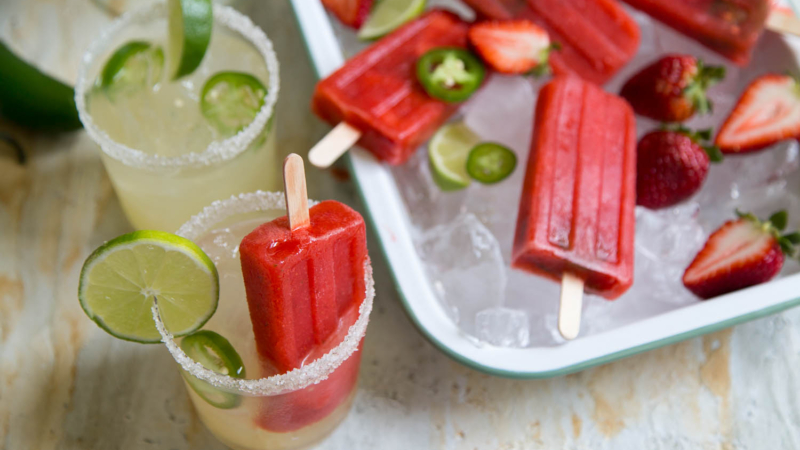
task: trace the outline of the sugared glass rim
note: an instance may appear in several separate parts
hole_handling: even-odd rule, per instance
[[[365,263],[365,276],[366,296],[359,309],[359,316],[350,328],[341,343],[319,358],[307,365],[280,375],[257,379],[240,379],[218,373],[206,368],[186,355],[174,339],[173,335],[167,331],[159,315],[157,304],[154,304],[152,310],[155,323],[165,345],[177,363],[186,371],[197,378],[207,382],[220,389],[255,396],[272,396],[300,390],[324,380],[356,351],[365,334],[375,295],[372,268],[368,257]],[[285,209],[284,193],[257,191],[230,197],[228,200],[215,201],[180,227],[176,234],[191,240],[195,240],[220,222],[236,214]],[[318,202],[309,201],[309,205],[312,206]]]
[[[153,170],[161,168],[199,167],[217,164],[231,159],[244,151],[266,126],[273,113],[279,90],[279,65],[272,43],[261,29],[252,23],[250,19],[230,7],[213,4],[214,25],[222,25],[237,33],[254,45],[265,60],[268,72],[268,90],[264,104],[251,123],[237,134],[224,140],[211,142],[203,152],[185,154],[173,157],[167,157],[149,154],[114,141],[107,133],[96,125],[86,107],[86,93],[94,86],[95,78],[88,73],[95,59],[106,52],[113,41],[112,37],[132,23],[153,20],[167,15],[166,0],[156,0],[150,4],[126,13],[116,20],[91,44],[83,55],[79,69],[75,92],[75,100],[80,119],[89,135],[101,148],[106,154],[128,166]]]

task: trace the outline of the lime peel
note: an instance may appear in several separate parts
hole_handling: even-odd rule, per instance
[[[409,21],[419,16],[425,10],[426,0],[383,0],[374,7],[367,20],[360,29],[358,33],[358,38],[362,40],[371,40],[379,38],[393,31]]]
[[[201,63],[210,42],[213,22],[213,9],[211,0],[168,0],[168,40],[169,74],[174,80],[192,73]]]

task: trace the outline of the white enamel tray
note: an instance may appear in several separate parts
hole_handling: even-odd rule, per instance
[[[800,273],[782,277],[769,283],[732,293],[711,301],[697,302],[645,319],[558,345],[520,348],[506,348],[478,344],[457,327],[436,297],[414,244],[410,220],[400,192],[390,169],[362,149],[354,149],[347,157],[358,188],[384,255],[391,268],[403,305],[411,319],[431,342],[454,359],[468,366],[490,374],[516,378],[539,378],[555,376],[574,372],[775,313],[800,304]],[[318,0],[291,0],[312,61],[321,79],[343,65],[344,57],[329,17]],[[789,39],[786,44],[797,55],[800,48],[796,40]]]

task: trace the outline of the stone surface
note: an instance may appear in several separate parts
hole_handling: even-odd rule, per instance
[[[489,377],[453,362],[426,342],[404,315],[386,267],[371,236],[378,294],[365,345],[359,389],[352,413],[320,449],[435,449],[439,450],[508,449],[793,449],[800,448],[800,311],[795,310],[569,376],[546,380],[519,381]],[[56,137],[35,136],[0,122],[0,130],[12,133],[23,143],[31,159],[26,167],[17,166],[8,150],[0,145],[0,450],[108,450],[112,449],[219,450],[225,448],[204,428],[193,411],[174,363],[163,347],[138,345],[111,338],[85,317],[76,299],[77,278],[83,259],[103,241],[129,230],[93,143],[82,132]],[[3,0],[0,4],[0,38],[46,70],[67,81],[74,80],[81,51],[109,19],[95,4],[85,0]],[[287,1],[273,0],[234,3],[252,16],[276,42],[283,67],[281,99],[278,108],[279,149],[303,153],[327,130],[305,109],[315,81]],[[311,197],[334,198],[359,206],[352,185],[311,170]],[[111,0],[115,9],[125,7],[125,0]]]

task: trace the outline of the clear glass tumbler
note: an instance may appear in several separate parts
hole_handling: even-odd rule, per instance
[[[80,118],[90,136],[101,148],[102,159],[126,216],[136,229],[157,229],[172,232],[206,204],[243,192],[279,189],[281,184],[275,143],[274,111],[279,89],[278,63],[272,44],[265,34],[245,16],[226,6],[214,5],[211,41],[201,64],[193,73],[175,81],[167,80],[163,73],[159,82],[142,94],[127,96],[117,104],[98,90],[96,81],[110,55],[124,44],[133,41],[146,41],[167,49],[167,3],[162,0],[129,12],[118,19],[92,43],[81,61],[75,95]],[[200,113],[199,98],[206,80],[219,71],[245,72],[254,76],[268,89],[263,105],[249,124],[236,134],[226,137],[215,132]]]
[[[287,373],[277,374],[269,363],[259,358],[255,345],[237,247],[244,236],[261,224],[285,214],[285,201],[282,193],[254,192],[213,203],[182,226],[176,233],[195,242],[215,261],[220,277],[220,300],[216,313],[203,328],[223,336],[241,357],[245,374],[242,378],[214,372],[188,356],[177,340],[165,329],[154,307],[154,319],[168,349],[180,367],[192,401],[202,421],[221,442],[235,449],[252,450],[305,448],[327,436],[346,416],[355,394],[361,355],[361,345],[372,307],[374,292],[371,267],[368,258],[365,262],[366,299],[342,318],[337,331],[307,358],[308,364]]]

